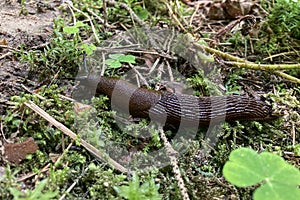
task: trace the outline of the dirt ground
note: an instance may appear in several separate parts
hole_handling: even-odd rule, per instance
[[[29,52],[38,49],[42,50],[50,41],[53,29],[53,19],[60,17],[61,12],[59,8],[62,4],[62,0],[47,0],[47,2],[40,0],[26,0],[25,8],[22,7],[18,0],[0,0],[0,118],[6,115],[6,110],[12,111],[10,98],[23,92],[27,93],[40,87],[39,81],[36,80],[38,74],[29,73],[30,67],[28,63],[25,63],[18,59]],[[255,147],[258,143],[253,142],[253,140],[262,141],[259,148],[275,148],[283,146],[284,151],[285,149],[284,145],[292,140],[297,141],[295,130],[291,131],[295,123],[291,127],[287,121],[282,131],[278,133],[272,132],[268,135],[263,131],[263,136],[259,135],[261,131],[253,132],[260,128],[254,127],[255,130],[249,130],[253,127],[240,128],[245,124],[232,125],[235,129],[227,134],[220,133],[220,141],[225,140],[224,146],[216,146],[216,153],[219,149],[218,155],[209,155],[207,158],[200,150],[191,157],[189,163],[184,166],[187,170],[185,176],[191,178],[187,186],[192,188],[195,196],[199,194],[210,196],[213,194],[217,196],[234,192],[229,199],[234,199],[240,192],[247,194],[244,189],[239,190],[233,189],[223,177],[213,180],[209,172],[210,164],[219,165],[219,162],[225,162],[223,157],[231,147],[231,136],[235,144],[248,146],[249,143]],[[265,75],[262,71],[248,71],[243,74],[243,78],[240,81],[245,88],[242,94],[264,94],[276,90],[272,83],[277,84],[281,81],[282,84],[286,84],[288,88],[293,88],[292,84],[270,73]],[[193,19],[197,26],[209,27],[210,30],[204,30],[210,33],[217,34],[223,25],[218,20],[222,21],[219,15],[212,15],[217,12],[209,11],[208,16],[212,19],[202,22],[202,12],[198,16],[199,20]],[[80,178],[84,185],[79,184],[73,190],[83,197],[87,194],[84,190],[90,186],[91,192],[95,184],[94,178],[90,183],[88,175],[79,176],[71,166],[69,171],[75,174],[70,175],[70,180]],[[29,148],[29,143],[34,141],[30,138],[23,143],[19,144],[23,152],[35,152],[38,146],[34,143],[34,147],[27,151],[24,146]],[[299,163],[298,157],[295,158],[291,151],[282,156],[288,160],[296,160],[295,162]],[[26,187],[31,188],[34,184],[36,179],[28,179]],[[16,142],[11,147],[11,155],[15,156],[14,152],[22,152],[15,149]],[[55,156],[58,156],[56,148],[61,145],[55,143],[56,147],[53,147],[50,152],[55,152]],[[268,124],[262,127],[272,131],[274,122],[272,125]],[[0,177],[5,173],[5,167],[0,166]],[[264,13],[254,6],[258,12],[258,16],[264,17]],[[0,139],[0,159],[4,148]],[[243,55],[244,52],[240,53],[238,49],[233,53],[237,56]],[[161,190],[168,190],[174,186],[168,185],[167,189],[162,185]],[[230,72],[231,68],[224,68],[224,75]],[[84,150],[78,153],[88,159]],[[238,134],[245,130],[245,135],[236,135],[235,131],[241,131],[236,134]],[[106,186],[109,179],[105,184],[98,182],[100,186],[105,185],[104,189],[108,191]],[[100,178],[95,177],[101,181],[104,180],[101,173]],[[2,123],[0,123],[0,137],[2,130]],[[257,56],[253,57],[249,56],[250,59],[256,60]],[[64,152],[64,141],[61,148]],[[77,146],[73,145],[72,148],[77,149]],[[168,179],[163,177],[161,180],[167,180]],[[90,164],[95,160],[89,160]],[[20,177],[26,177],[22,173]],[[63,184],[69,184],[66,180]],[[169,190],[170,194],[174,191]],[[64,194],[64,188],[61,190]],[[191,3],[194,1],[186,1]],[[221,16],[225,18],[229,16]],[[15,56],[16,53],[20,55]],[[258,137],[254,139],[251,137]],[[43,154],[46,155],[47,151]]]
[[[6,107],[9,103],[8,101],[11,96],[19,94],[20,92],[24,90],[23,84],[34,87],[34,83],[28,84],[26,79],[28,72],[28,66],[15,59],[13,52],[16,51],[22,53],[20,50],[23,48],[27,51],[45,46],[48,42],[52,32],[53,23],[53,19],[59,16],[58,7],[61,1],[55,0],[49,0],[47,5],[39,1],[33,1],[26,3],[24,11],[25,15],[21,13],[22,9],[21,5],[16,1],[4,0],[6,1],[0,3],[0,78],[0,115],[4,115]]]

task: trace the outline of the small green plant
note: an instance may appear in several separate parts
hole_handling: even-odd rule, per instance
[[[24,15],[28,15],[28,11],[25,6],[26,3],[25,0],[21,0],[20,5],[21,3],[21,7],[20,14]]]
[[[142,199],[153,200],[159,200],[161,199],[161,195],[158,193],[159,185],[155,184],[153,178],[146,182],[141,185],[140,186],[140,181],[139,177],[135,174],[133,174],[132,181],[129,182],[127,186],[114,187],[115,191],[122,197],[129,200],[138,200]]]
[[[198,73],[192,77],[191,78],[187,78],[187,82],[188,80],[192,86],[198,89],[199,90],[195,91],[195,95],[200,96],[217,95],[221,95],[221,93],[216,84],[211,81],[215,74],[219,74],[219,71],[212,70],[210,73],[205,75],[203,70],[198,70]]]
[[[287,200],[300,199],[300,190],[298,187],[300,184],[300,172],[298,169],[284,161],[280,156],[268,152],[264,152],[260,154],[249,148],[240,148],[232,151],[229,157],[229,161],[227,161],[223,169],[223,174],[226,179],[231,183],[239,187],[246,187],[258,184],[261,184],[255,191],[253,195],[254,200]]]
[[[30,71],[32,75],[39,74],[39,78],[41,79],[57,74],[64,77],[70,76],[74,76],[82,61],[82,57],[84,53],[90,55],[96,50],[96,46],[92,44],[88,44],[83,42],[85,38],[81,35],[85,35],[89,34],[90,26],[80,21],[76,22],[73,26],[67,26],[64,19],[59,18],[54,20],[54,26],[53,35],[48,45],[42,50],[40,49],[27,51],[26,46],[21,47],[21,52],[15,52],[15,54],[20,57],[21,62],[28,62],[30,66]]]
[[[230,72],[229,72],[225,82],[226,93],[229,94],[240,94],[240,90],[242,89],[242,86],[239,84],[241,79],[242,79],[242,74],[246,73],[245,72],[245,69],[236,69],[238,70],[234,70]]]
[[[109,59],[105,60],[105,64],[106,64],[112,68],[119,68],[123,65],[120,63],[124,62],[122,63],[130,63],[134,64],[136,63],[135,60],[135,56],[131,55],[117,54],[110,54],[109,57]]]
[[[14,188],[10,188],[10,193],[14,196],[14,200],[31,200],[35,199],[44,200],[48,200],[52,199],[57,196],[58,192],[56,191],[44,190],[45,187],[48,181],[49,180],[45,179],[38,184],[34,190],[25,190],[25,192],[19,191],[18,189]]]
[[[270,14],[266,19],[266,21],[262,23],[262,27],[261,32],[257,41],[254,48],[257,52],[257,54],[262,54],[269,55],[283,52],[287,52],[294,51],[293,47],[297,45],[300,38],[300,4],[299,0],[277,0],[270,9],[270,7],[266,8]],[[293,62],[298,62],[297,56],[292,58]],[[288,71],[294,71],[293,69]],[[282,62],[282,60],[279,61]]]
[[[113,188],[113,187],[122,185],[125,181],[126,177],[126,175],[120,174],[116,174],[113,169],[109,169],[104,165],[97,165],[94,163],[90,163],[88,166],[88,170],[81,180],[81,181],[85,183],[86,187],[89,188],[89,194],[86,199],[116,199],[117,195],[117,194]]]
[[[290,34],[292,38],[300,39],[300,4],[299,0],[277,0],[272,10],[270,15],[268,17],[268,21],[271,28],[275,34],[283,35],[286,34]]]
[[[76,23],[76,24],[72,26],[68,26],[63,28],[63,32],[69,34],[74,34],[75,36],[78,35],[79,31],[79,28],[82,27],[87,27],[87,25],[80,21],[79,21],[77,22]],[[80,48],[82,48],[87,55],[91,55],[92,54],[95,49],[96,51],[96,46],[92,44],[90,44],[82,43],[81,45],[80,43]]]

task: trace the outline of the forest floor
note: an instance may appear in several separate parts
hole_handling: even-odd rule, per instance
[[[299,83],[272,70],[248,69],[227,58],[231,55],[235,58],[242,58],[254,63],[279,64],[299,63],[300,39],[288,40],[286,49],[280,41],[288,35],[278,36],[280,39],[273,40],[276,35],[270,26],[257,25],[264,21],[269,14],[260,4],[254,2],[235,5],[211,1],[180,1],[180,5],[173,4],[173,12],[170,4],[164,3],[152,4],[147,1],[143,4],[133,1],[132,10],[128,5],[111,1],[105,7],[97,1],[87,0],[89,6],[75,0],[69,6],[63,5],[60,0],[36,1],[26,1],[24,6],[13,0],[7,0],[0,3],[0,174],[0,199],[19,199],[39,196],[43,199],[115,199],[130,198],[129,191],[135,191],[137,199],[149,195],[154,199],[184,199],[186,194],[191,199],[250,199],[258,185],[245,188],[237,187],[229,183],[222,174],[222,169],[228,158],[231,151],[240,147],[250,147],[258,152],[268,151],[280,156],[293,165],[300,168],[300,139],[299,132],[300,106],[299,102],[300,92]],[[199,45],[204,44],[219,50],[213,53],[207,49],[205,53],[196,54],[204,60],[202,66],[193,68],[194,57],[185,52],[180,52],[182,57],[176,60],[171,52],[165,51],[158,46],[131,52],[138,63],[143,63],[144,74],[149,73],[153,65],[164,64],[167,70],[179,71],[190,79],[190,84],[197,90],[196,95],[214,94],[233,94],[262,97],[283,115],[280,119],[263,122],[254,122],[240,121],[225,123],[220,130],[210,130],[218,137],[213,147],[205,139],[206,128],[198,130],[196,141],[185,141],[179,144],[191,143],[185,155],[178,158],[179,171],[185,183],[179,183],[173,165],[147,171],[137,171],[138,180],[133,168],[126,168],[126,173],[118,168],[119,164],[126,164],[143,147],[142,153],[154,151],[161,147],[159,133],[155,128],[151,140],[136,139],[131,132],[144,130],[144,121],[121,128],[112,117],[107,100],[103,97],[96,98],[94,104],[102,111],[96,124],[102,128],[99,134],[91,124],[76,124],[76,117],[80,109],[86,110],[85,105],[74,103],[72,93],[75,83],[64,78],[74,76],[85,60],[86,53],[97,40],[94,36],[98,35],[102,43],[95,45],[101,48],[131,42],[127,36],[133,33],[128,30],[135,26],[169,27],[168,37],[172,35],[174,28],[179,33],[191,33],[193,40],[200,39]],[[114,154],[105,163],[107,156],[95,151],[103,146],[101,139],[105,142],[109,140],[129,151],[129,155],[122,157],[117,164],[112,164]],[[106,68],[105,75],[120,76],[129,71],[133,63],[118,60],[123,66]],[[89,135],[74,136],[65,129],[75,131],[85,125],[90,126]],[[280,72],[286,72],[299,81],[300,71],[298,67]],[[43,118],[34,105],[38,105],[50,115]],[[91,27],[86,15],[91,16],[97,32]],[[174,40],[179,47],[188,48],[188,44]],[[71,26],[75,20],[83,21],[85,25]],[[214,64],[206,66],[206,60],[213,58]],[[161,33],[154,31],[154,40]],[[205,147],[210,150],[208,154],[203,154]],[[68,128],[61,129],[63,123]],[[83,138],[87,143],[79,143]],[[146,194],[139,194],[144,189]],[[57,125],[54,118],[61,123]],[[133,185],[137,179],[138,186]],[[271,2],[267,1],[271,10]],[[187,188],[186,193],[181,188]],[[126,119],[127,123],[133,121]]]

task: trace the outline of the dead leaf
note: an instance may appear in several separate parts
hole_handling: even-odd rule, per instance
[[[49,152],[49,156],[52,162],[53,163],[54,163],[58,160],[61,155],[60,154],[50,153]]]
[[[208,15],[209,18],[214,20],[231,19],[235,19],[239,17],[251,14],[255,15],[257,17],[262,18],[267,15],[267,12],[257,3],[253,1],[235,0],[226,0],[224,1],[211,3],[209,8]]]
[[[26,141],[18,143],[6,144],[4,146],[4,155],[5,159],[12,163],[18,164],[19,163],[26,158],[26,155],[29,154],[34,153],[39,149],[37,145],[32,137],[31,137],[26,140]]]
[[[3,45],[7,46],[8,44],[7,40],[5,39],[0,39],[0,45]]]
[[[79,113],[87,111],[91,109],[93,107],[91,106],[86,104],[78,103],[80,102],[75,102],[74,105],[74,110],[76,114],[80,114]]]
[[[224,19],[226,18],[226,14],[223,8],[221,3],[212,3],[210,6],[208,13],[208,17],[213,20],[219,20]]]
[[[226,0],[222,5],[224,9],[230,18],[235,18],[239,16],[243,16],[249,14],[251,7],[255,4],[252,2],[247,2],[232,0]]]

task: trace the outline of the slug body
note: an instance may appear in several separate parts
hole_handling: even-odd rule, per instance
[[[92,88],[96,88],[96,95],[105,94],[111,99],[112,108],[129,114],[136,118],[149,118],[152,120],[165,124],[178,125],[183,121],[188,125],[189,123],[193,124],[197,123],[200,125],[208,125],[211,123],[218,123],[223,121],[246,120],[265,120],[277,118],[273,116],[271,107],[261,100],[245,96],[232,95],[222,96],[198,97],[190,95],[167,92],[156,91],[138,87],[126,81],[120,79],[95,76],[81,80],[82,85],[92,86]]]

